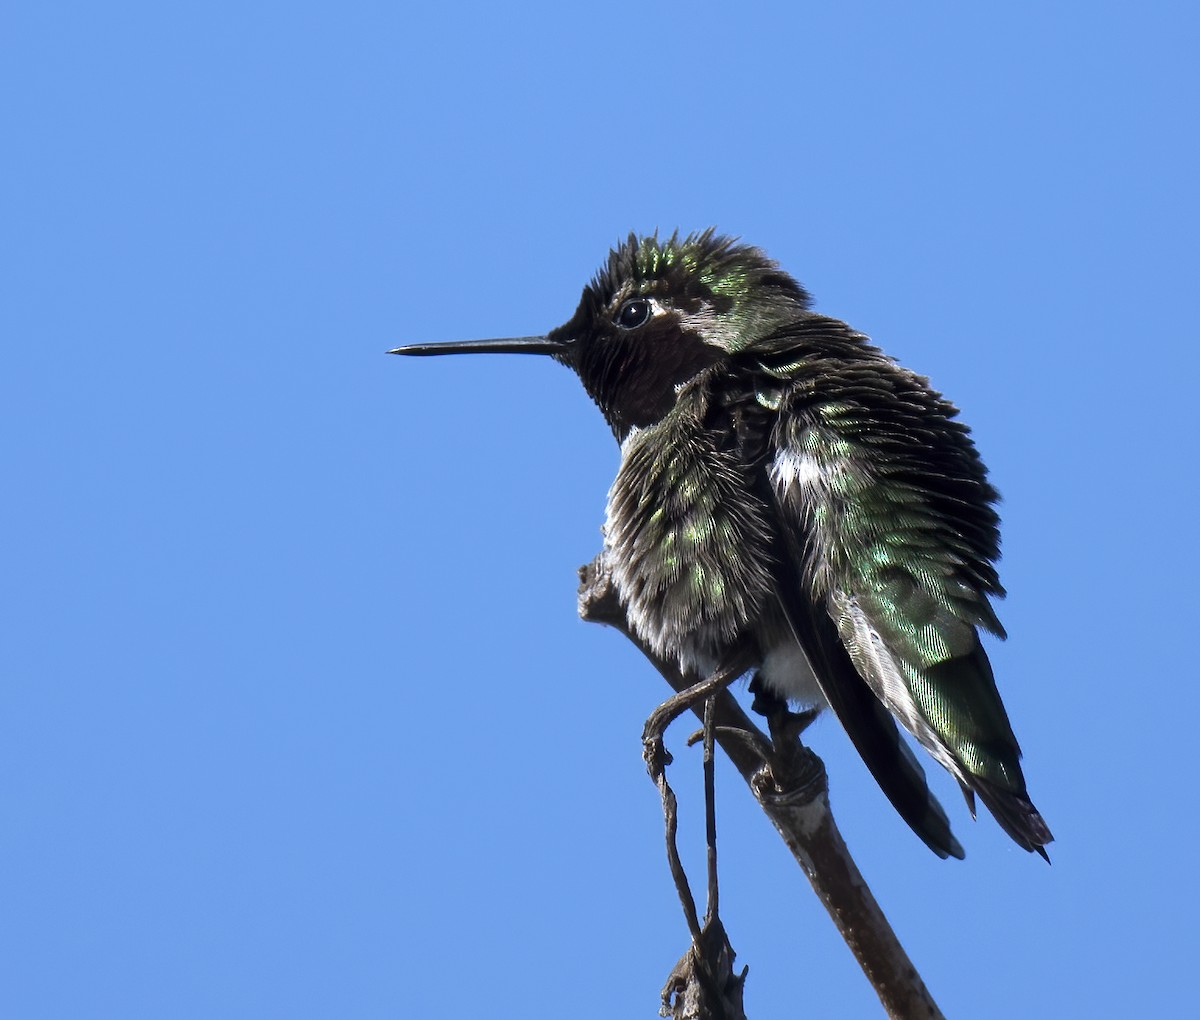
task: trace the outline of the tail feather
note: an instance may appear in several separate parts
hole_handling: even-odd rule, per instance
[[[1044,847],[1054,840],[1047,824],[1029,798],[973,774],[969,779],[973,788],[1007,834],[1025,850],[1038,853],[1049,863],[1049,857]]]
[[[922,673],[928,683],[920,692],[921,705],[950,769],[964,788],[977,794],[1006,833],[1024,849],[1049,859],[1044,847],[1054,839],[1046,823],[1029,798],[1020,762],[1021,752],[994,681],[992,669],[977,635],[973,635],[971,652],[926,667]]]

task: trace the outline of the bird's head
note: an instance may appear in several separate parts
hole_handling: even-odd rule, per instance
[[[743,245],[709,230],[682,238],[632,235],[609,255],[607,263],[584,289],[578,308],[570,320],[543,336],[407,346],[393,353],[420,355],[484,352],[548,354],[574,370],[618,436],[660,420],[674,406],[679,389],[698,374],[797,317],[808,307],[809,297],[803,288],[757,248]]]

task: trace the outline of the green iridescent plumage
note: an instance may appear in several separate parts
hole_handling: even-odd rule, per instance
[[[1004,636],[989,599],[1004,595],[994,567],[998,554],[997,496],[957,411],[921,377],[903,368],[842,322],[810,312],[807,292],[761,252],[707,232],[682,238],[629,237],[588,286],[573,318],[543,338],[404,348],[399,353],[432,354],[484,349],[550,354],[576,371],[622,444],[622,460],[607,507],[606,553],[632,626],[656,651],[701,677],[735,661],[757,662],[759,683],[785,698],[831,706],[889,798],[917,833],[941,856],[963,854],[918,765],[897,732],[897,721],[960,782],[970,804],[977,793],[1019,846],[1042,853],[1053,837],[1027,796],[1017,744],[979,638],[979,629]]]

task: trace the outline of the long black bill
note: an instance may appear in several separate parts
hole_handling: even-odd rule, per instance
[[[426,356],[453,354],[488,353],[510,353],[551,355],[562,352],[567,346],[566,342],[550,339],[544,336],[506,338],[405,345],[392,350],[387,353],[403,355]]]

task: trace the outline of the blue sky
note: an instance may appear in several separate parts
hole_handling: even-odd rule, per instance
[[[642,769],[637,735],[664,685],[618,635],[575,619],[575,568],[592,557],[617,453],[609,433],[570,373],[539,359],[404,361],[382,354],[400,342],[538,333],[565,319],[610,245],[630,230],[717,227],[764,247],[813,292],[818,308],[860,328],[959,403],[1004,496],[1007,644],[989,646],[1038,804],[1055,832],[1052,868],[1014,847],[987,816],[972,824],[950,781],[937,777],[967,861],[937,861],[895,816],[831,718],[809,731],[830,772],[834,809],[853,852],[944,1012],[954,1016],[1179,1015],[1194,1002],[1196,626],[1195,470],[1197,215],[1195,15],[1185,4],[673,5],[141,5],[13,5],[0,32],[5,158],[1,389],[4,551],[0,699],[0,1014],[18,1017],[475,1017],[485,997],[497,1015],[653,1016],[658,988],[687,940],[663,861],[659,802]],[[748,976],[749,1015],[878,1016],[873,994],[771,828],[729,769],[718,774],[724,919]],[[699,754],[682,749],[683,729],[672,731],[688,861],[700,863]]]

